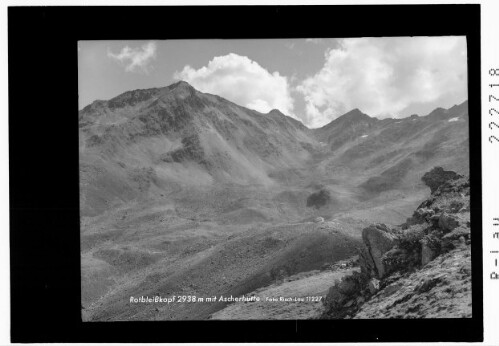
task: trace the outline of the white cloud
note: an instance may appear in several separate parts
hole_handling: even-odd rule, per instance
[[[125,66],[125,71],[130,72],[135,72],[140,71],[148,73],[150,69],[149,63],[156,58],[156,52],[157,48],[156,43],[151,41],[137,48],[130,48],[129,46],[125,46],[118,54],[115,54],[110,51],[107,52],[108,57],[116,61]]]
[[[463,102],[467,97],[467,65],[466,42],[464,37],[399,37],[397,38],[351,38],[341,40],[338,47],[327,50],[325,54],[325,64],[318,73],[305,79],[296,89],[305,97],[306,115],[303,121],[308,125],[314,127],[322,126],[344,113],[357,107],[367,114],[380,117],[391,116],[400,117],[407,116],[406,112],[423,109],[424,104],[429,107],[441,106],[452,101]]]
[[[188,65],[184,67],[182,71],[174,73],[174,78],[180,80],[185,80],[199,90],[221,96],[235,103],[261,112],[266,113],[273,109],[278,109],[282,112],[287,115],[293,116],[293,99],[290,94],[290,90],[287,77],[280,75],[278,71],[271,73],[256,62],[246,57],[231,53],[224,56],[214,57],[207,65],[196,70]]]
[[[309,38],[311,39],[307,39],[304,41],[308,43],[319,44],[323,42],[323,39],[315,38]]]

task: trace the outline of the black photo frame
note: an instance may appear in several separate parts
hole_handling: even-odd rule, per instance
[[[260,6],[68,7],[9,7],[8,12],[10,212],[11,286],[11,342],[260,342],[411,342],[483,341],[481,186],[480,77],[480,4],[455,5]],[[467,37],[469,106],[471,209],[472,227],[473,317],[469,319],[257,321],[250,322],[226,321],[103,322],[82,323],[81,319],[80,276],[77,45],[78,40],[222,38],[294,38],[404,36],[441,36],[462,35]]]

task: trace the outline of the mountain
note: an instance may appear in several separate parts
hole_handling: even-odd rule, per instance
[[[359,109],[355,109],[337,118],[321,128],[315,130],[316,137],[322,141],[328,144],[331,150],[334,151],[349,141],[364,135],[378,122],[378,119],[369,117],[369,116],[363,113]]]
[[[97,101],[80,111],[80,155],[82,182],[83,215],[96,215],[115,204],[135,199],[148,194],[158,195],[158,191],[175,189],[179,185],[212,185],[217,183],[254,184],[270,185],[286,181],[290,182],[300,174],[310,177],[309,171],[320,171],[319,181],[332,176],[348,177],[348,185],[361,189],[357,193],[363,197],[402,187],[411,187],[421,173],[438,164],[463,173],[467,172],[468,143],[467,134],[467,102],[449,109],[436,109],[427,116],[379,120],[354,109],[321,128],[309,131],[302,123],[275,110],[265,114],[244,108],[217,96],[198,92],[186,82],[179,82],[167,87],[126,92],[108,101]]]
[[[188,294],[207,297],[217,294],[245,294],[282,278],[319,268],[326,262],[335,262],[353,255],[362,241],[362,229],[375,222],[402,223],[430,192],[420,178],[435,165],[464,174],[468,172],[468,114],[466,102],[447,109],[438,109],[425,116],[380,120],[354,109],[319,129],[309,129],[300,122],[275,110],[263,113],[245,108],[218,96],[200,92],[182,81],[166,87],[128,91],[110,100],[94,102],[79,111],[80,182],[83,316],[86,320],[205,319],[228,304],[156,307],[146,304],[130,304],[130,296]]]
[[[316,142],[309,135],[309,130],[299,122],[274,110],[265,115],[242,107],[216,96],[201,93],[185,82],[179,82],[168,87],[127,92],[108,101],[97,101],[80,111],[80,157],[82,177],[86,187],[82,191],[84,215],[95,215],[103,211],[115,201],[128,201],[138,197],[143,193],[156,195],[162,190],[168,191],[175,185],[211,185],[218,182],[245,184],[273,184],[269,176],[282,170],[300,167],[310,154],[305,148]]]
[[[416,185],[422,186],[418,178],[426,171],[437,165],[441,165],[464,174],[468,172],[469,151],[467,102],[448,109],[437,109],[426,116],[413,116],[400,119],[378,119],[369,117],[358,110],[354,110],[336,119],[322,128],[315,130],[316,137],[321,141],[327,143],[329,155],[323,159],[321,165],[325,171],[335,174],[348,171],[355,185],[361,189],[364,197],[371,197],[387,191],[398,189],[414,189]]]

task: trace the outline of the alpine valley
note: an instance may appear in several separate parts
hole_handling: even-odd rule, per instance
[[[462,180],[469,172],[469,134],[467,102],[446,109],[438,108],[426,115],[379,120],[355,108],[319,129],[309,129],[300,122],[275,110],[265,114],[242,107],[218,96],[200,92],[181,80],[167,87],[129,91],[107,101],[96,101],[79,111],[82,311],[84,321],[243,319],[343,318],[354,315],[353,306],[366,318],[374,318],[383,300],[377,292],[397,281],[401,285],[395,295],[410,287],[410,278],[398,266],[397,277],[382,275],[375,258],[372,267],[366,266],[365,248],[374,249],[371,234],[389,232],[392,243],[382,252],[394,251],[408,229],[427,224],[422,232],[428,235],[437,230],[444,203],[433,209],[444,192],[441,184],[464,191]],[[262,296],[261,300],[232,303],[223,301],[161,304],[133,303],[129,297],[146,297],[194,296],[198,297]],[[355,293],[355,302],[334,300],[329,288],[339,287],[361,271],[368,276],[364,283],[372,286],[370,295]],[[458,245],[434,253],[429,260],[411,262],[412,276],[420,270],[444,270],[437,263],[444,263]],[[432,198],[436,201],[424,206],[435,211],[419,224],[412,212],[422,209],[421,202]],[[461,317],[463,309],[449,309],[431,317]],[[433,185],[423,178],[427,172],[444,177]],[[293,299],[286,303],[265,303],[265,297]],[[418,286],[421,293],[428,295],[431,288]],[[456,228],[442,228],[442,236]],[[463,265],[471,259],[463,255]]]

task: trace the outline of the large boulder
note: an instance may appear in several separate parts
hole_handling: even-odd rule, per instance
[[[380,282],[378,279],[374,278],[370,280],[368,284],[368,287],[370,294],[374,295],[375,294],[379,291],[380,287]]]
[[[446,171],[441,167],[435,167],[430,171],[424,174],[424,176],[420,179],[431,189],[431,193],[433,193],[437,190],[439,186],[450,180],[455,180],[461,178],[462,176],[453,171]]]
[[[361,271],[370,277],[379,278],[383,278],[386,273],[386,269],[382,259],[383,255],[393,247],[397,238],[397,234],[391,230],[384,224],[376,224],[368,227],[363,230],[362,235],[363,241],[365,245],[360,254],[360,259]]]
[[[384,254],[382,259],[384,267],[385,275],[387,275],[400,270],[405,270],[413,266],[414,263],[418,261],[419,257],[416,257],[416,254],[405,249],[403,249],[397,246],[395,246]]]
[[[442,237],[442,247],[444,251],[448,251],[462,245],[461,237],[462,239],[463,237],[465,241],[470,239],[471,235],[469,227],[462,226],[458,226],[450,232]]]
[[[427,222],[425,223],[430,223],[433,221],[431,221],[434,216],[435,212],[434,210],[426,207],[421,207],[421,206],[413,213],[412,217],[408,218],[404,226],[405,229],[412,225],[421,224]]]
[[[419,208],[414,212],[412,217],[415,222],[419,224],[425,222],[429,222],[430,218],[435,214],[434,210],[427,208]]]
[[[421,255],[421,265],[423,266],[430,262],[436,257],[437,253],[427,242],[422,242]]]
[[[439,228],[443,230],[444,232],[448,232],[451,231],[460,225],[459,217],[456,215],[444,213],[442,213],[439,218],[438,223]]]

